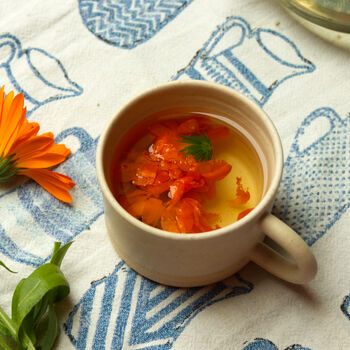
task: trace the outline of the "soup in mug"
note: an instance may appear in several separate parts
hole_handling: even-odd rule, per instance
[[[187,109],[173,109],[154,114],[130,129],[124,136],[116,149],[111,168],[112,190],[116,199],[128,213],[147,224],[163,230],[179,233],[197,233],[211,231],[233,223],[247,215],[260,202],[264,189],[264,169],[257,147],[253,146],[249,135],[227,118],[209,113],[198,112]]]

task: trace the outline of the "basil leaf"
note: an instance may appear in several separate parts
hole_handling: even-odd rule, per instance
[[[39,303],[38,302],[27,317],[31,316],[30,317],[33,327],[37,325],[40,320],[44,315],[46,313],[49,302],[50,293],[48,293],[45,297],[41,299]]]
[[[60,267],[63,259],[67,251],[73,242],[70,242],[61,247],[60,248],[61,243],[59,242],[55,242],[54,250],[51,258],[50,263],[57,265],[59,267]]]
[[[26,321],[21,325],[23,326],[19,329],[18,336],[18,342],[16,343],[21,344],[21,346],[25,349],[30,349],[34,348],[35,349],[34,345],[36,341],[36,335],[33,329],[31,328],[30,323],[31,322]]]
[[[57,302],[63,299],[68,295],[70,290],[69,285],[64,276],[57,265],[51,263],[47,263],[38,268],[28,277],[22,280],[21,281],[16,288],[12,300],[12,320],[20,327],[24,319],[48,292],[55,290],[55,294],[56,294],[54,302]]]
[[[37,348],[43,350],[50,350],[52,347],[54,343],[59,332],[59,327],[57,317],[54,308],[53,304],[50,304],[48,314],[47,327],[43,336],[37,345]]]
[[[0,334],[4,335],[4,336],[16,338],[17,336],[17,326],[8,316],[0,306]]]
[[[54,304],[68,296],[70,290],[69,285],[60,269],[60,266],[65,255],[72,242],[61,247],[61,243],[56,242],[50,262],[39,267],[31,274],[19,282],[12,297],[12,320],[0,307],[0,335],[11,338],[16,342],[17,350],[34,350],[38,349],[35,345],[37,342],[40,349],[45,350],[51,349],[59,332],[59,328],[56,313],[55,315]],[[0,336],[0,349],[11,350],[5,339]],[[1,261],[0,265],[8,269]]]
[[[0,349],[7,350],[12,350],[9,345],[4,341],[6,340],[2,340],[4,339],[0,336]]]

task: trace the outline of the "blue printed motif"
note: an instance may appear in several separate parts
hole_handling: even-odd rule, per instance
[[[73,310],[65,324],[65,331],[77,349],[170,349],[176,340],[185,328],[195,316],[209,306],[221,300],[248,293],[253,289],[252,283],[244,280],[237,274],[225,282],[221,282],[207,287],[186,289],[167,287],[158,284],[140,276],[121,261],[111,275],[93,283]]]
[[[0,216],[8,219],[0,223],[0,253],[16,261],[30,265],[39,266],[47,260],[51,251],[54,241],[68,242],[84,230],[88,229],[91,224],[103,213],[103,202],[95,173],[95,154],[97,140],[93,140],[82,128],[75,127],[65,130],[56,137],[57,142],[67,139],[65,143],[69,145],[69,138],[79,141],[81,147],[64,162],[54,169],[71,177],[76,183],[76,187],[71,191],[74,201],[73,205],[62,203],[53,197],[33,181],[29,181],[14,189],[0,195]]]
[[[83,22],[88,29],[100,39],[109,44],[116,46],[120,48],[131,49],[150,39],[159,31],[178,15],[186,6],[190,4],[193,0],[117,0],[113,1],[109,0],[79,0],[79,7]]]
[[[173,80],[184,79],[208,80],[231,87],[245,94],[261,106],[265,104],[277,88],[288,79],[304,74],[313,72],[316,66],[306,59],[292,41],[280,33],[273,30],[260,28],[253,30],[247,21],[240,17],[231,17],[226,20],[211,36],[204,46],[191,61],[189,65],[177,73]]]
[[[344,314],[349,320],[350,322],[350,294],[345,297],[343,302],[341,306],[341,309]]]
[[[285,163],[285,173],[275,202],[274,213],[294,229],[310,246],[330,229],[348,209],[350,205],[349,195],[350,187],[350,114],[344,120],[331,108],[320,108],[308,115],[298,130],[289,155]],[[303,147],[301,143],[304,136],[314,132],[313,123],[323,119],[328,125],[328,130],[320,137],[312,143]]]
[[[70,79],[66,70],[61,62],[55,57],[40,48],[31,48],[23,49],[20,40],[14,36],[9,34],[4,34],[0,36],[0,77],[1,85],[6,85],[6,92],[13,90],[17,93],[23,93],[25,100],[25,104],[27,107],[27,116],[31,115],[31,113],[43,105],[56,100],[81,95],[84,89]]]
[[[269,340],[260,338],[256,338],[254,342],[252,342],[245,346],[242,350],[278,350],[277,346]],[[309,348],[305,348],[298,344],[294,344],[294,345],[289,346],[283,350],[312,350]]]

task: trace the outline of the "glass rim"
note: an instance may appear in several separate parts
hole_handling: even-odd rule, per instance
[[[350,12],[348,13],[334,10],[328,7],[323,6],[315,2],[309,1],[309,3],[313,2],[313,11],[304,5],[299,3],[295,0],[279,0],[285,7],[301,17],[313,23],[329,29],[334,30],[339,32],[350,33]]]

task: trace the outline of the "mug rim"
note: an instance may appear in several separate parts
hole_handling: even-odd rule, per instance
[[[227,234],[233,231],[237,231],[243,226],[252,221],[263,214],[269,204],[274,198],[279,186],[281,180],[283,168],[283,150],[281,140],[276,128],[272,121],[265,111],[252,100],[243,94],[229,87],[214,82],[195,80],[189,80],[187,81],[173,81],[160,84],[147,89],[131,98],[114,113],[112,118],[109,119],[102,132],[99,139],[96,152],[96,169],[97,177],[103,196],[116,211],[127,221],[131,224],[148,233],[162,238],[166,238],[172,240],[204,240]],[[199,233],[179,233],[163,230],[144,223],[134,217],[123,208],[116,199],[109,187],[104,173],[103,158],[104,148],[109,134],[119,116],[139,100],[146,98],[164,89],[176,85],[181,86],[204,86],[218,90],[233,95],[251,108],[263,121],[269,132],[274,147],[275,163],[276,167],[271,179],[271,183],[263,197],[255,208],[251,212],[241,219],[221,228]]]

